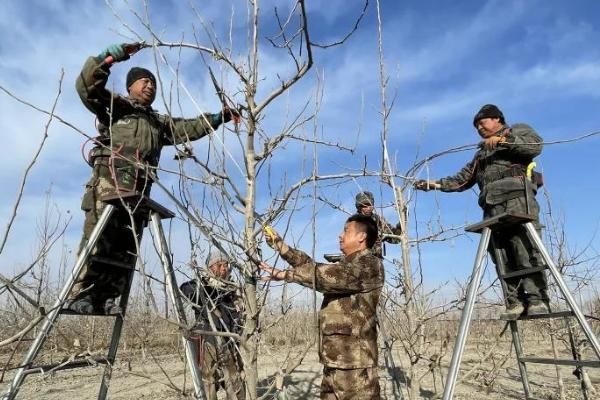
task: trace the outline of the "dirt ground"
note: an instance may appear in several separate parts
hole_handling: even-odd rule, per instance
[[[149,399],[191,399],[192,384],[179,351],[169,354],[147,354],[145,359],[139,354],[122,354],[115,366],[109,392],[109,398],[116,400]],[[63,400],[70,399],[96,399],[102,375],[103,367],[98,366],[27,377],[17,398],[24,399]],[[510,359],[497,369],[497,374],[491,373],[489,363],[469,375],[465,382],[459,382],[455,392],[455,399],[498,399],[524,399],[517,363]],[[316,353],[311,349],[302,364],[289,376],[285,379],[283,399],[318,399],[321,370]],[[559,399],[557,385],[556,371],[553,366],[531,365],[530,370],[531,386],[537,398],[550,400]],[[272,379],[285,353],[271,349],[272,356],[259,358],[261,384],[265,387]],[[436,374],[436,387],[431,374],[423,370],[426,377],[421,384],[420,394],[423,399],[437,399],[442,392],[439,374]],[[560,367],[567,387],[567,399],[583,399],[577,379],[572,375],[573,367]],[[468,348],[461,366],[461,376],[478,363],[477,349]],[[383,365],[380,369],[380,381],[384,392],[383,399],[393,399],[390,375]],[[589,374],[599,391],[590,398],[600,399],[600,370],[589,369]],[[395,357],[400,376],[404,377],[402,367],[408,361],[395,349]],[[10,382],[11,375],[7,374],[0,386],[2,394]],[[445,375],[448,359],[447,355],[442,364]]]

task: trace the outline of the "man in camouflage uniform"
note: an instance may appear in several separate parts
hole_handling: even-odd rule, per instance
[[[320,341],[319,351],[320,361],[324,365],[321,386],[321,399],[335,400],[366,399],[380,399],[380,388],[378,378],[377,307],[384,282],[384,271],[381,259],[372,253],[372,249],[377,239],[377,228],[370,217],[356,214],[348,219],[340,236],[340,249],[344,256],[339,263],[331,264],[317,263],[302,251],[291,248],[272,230],[265,228],[265,236],[269,245],[274,248],[293,268],[282,271],[261,262],[260,268],[269,274],[263,280],[282,280],[295,283],[311,288],[323,293],[323,300],[319,314],[319,325]]]
[[[372,250],[374,254],[380,257],[385,256],[385,244],[382,242],[387,242],[393,244],[397,244],[401,241],[398,236],[403,232],[400,223],[395,226],[393,226],[383,217],[374,212],[374,197],[372,193],[368,191],[364,191],[357,194],[355,198],[355,204],[357,213],[371,217],[375,223],[378,229],[378,238]]]
[[[521,123],[508,126],[505,122],[503,113],[495,105],[489,104],[482,107],[475,116],[473,123],[483,140],[473,159],[455,175],[435,181],[416,181],[415,188],[426,191],[436,189],[446,192],[461,192],[477,184],[480,190],[479,203],[483,210],[486,219],[505,212],[513,212],[535,216],[534,224],[540,230],[538,220],[539,206],[534,196],[542,179],[528,179],[526,175],[527,166],[542,152],[542,138],[528,125]],[[515,225],[493,232],[489,250],[495,260],[494,248],[499,249],[508,272],[531,268],[543,267],[544,263],[540,253],[534,246],[523,225]],[[527,309],[529,316],[548,312],[547,282],[543,271],[523,276],[507,279],[507,309],[502,318],[517,318]]]
[[[80,249],[86,243],[105,206],[102,200],[104,196],[137,192],[149,195],[151,182],[144,168],[139,168],[137,163],[153,168],[158,165],[162,146],[179,144],[198,139],[210,133],[222,123],[231,120],[231,111],[227,110],[216,114],[206,114],[194,119],[179,119],[159,114],[151,106],[156,96],[156,78],[148,69],[134,67],[128,72],[126,82],[128,97],[110,92],[106,88],[111,66],[110,56],[115,63],[129,58],[126,45],[112,45],[99,55],[87,59],[76,81],[76,89],[84,105],[96,115],[99,135],[94,141],[96,145],[90,153],[90,164],[93,169],[91,178],[87,184],[81,207],[85,213],[84,231]],[[84,266],[64,307],[83,314],[107,312],[115,312],[114,299],[122,294],[131,277],[131,271],[122,266],[134,267],[137,256],[137,246],[146,222],[144,218],[133,217],[120,206],[113,215],[92,252],[93,259]],[[122,263],[121,268],[109,260]]]
[[[180,288],[185,297],[192,303],[196,318],[196,330],[226,332],[237,334],[241,333],[243,323],[242,312],[242,299],[238,292],[235,283],[229,281],[230,267],[228,258],[220,253],[215,253],[209,256],[206,273],[195,279],[182,284]],[[195,343],[199,362],[201,367],[207,400],[216,400],[219,388],[223,388],[228,394],[228,398],[245,399],[245,391],[242,375],[243,368],[238,349],[239,344],[230,337],[217,337],[210,335],[201,335],[191,338]]]

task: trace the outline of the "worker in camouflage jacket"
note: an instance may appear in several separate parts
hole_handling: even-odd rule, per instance
[[[372,253],[372,249],[377,239],[377,228],[370,217],[356,214],[348,219],[339,238],[342,258],[338,263],[326,264],[316,262],[303,252],[289,247],[271,228],[265,229],[265,235],[268,244],[282,256],[293,268],[281,271],[262,262],[259,267],[269,274],[262,279],[297,283],[323,293],[323,300],[319,314],[319,351],[320,361],[324,366],[321,387],[321,399],[335,400],[366,399],[380,399],[380,389],[377,370],[378,363],[377,324],[377,307],[384,282],[384,271],[381,259]]]
[[[364,191],[358,193],[355,197],[355,204],[357,213],[371,217],[375,223],[378,229],[378,238],[372,250],[374,254],[380,257],[385,256],[385,244],[382,242],[387,242],[393,244],[398,244],[400,240],[399,236],[402,232],[401,224],[399,223],[393,226],[382,216],[374,212],[374,197],[372,193],[368,191]]]
[[[156,95],[156,79],[153,73],[144,68],[134,67],[128,72],[126,80],[127,96],[116,94],[106,89],[112,63],[129,59],[126,45],[111,46],[97,56],[87,59],[76,81],[76,89],[84,105],[96,116],[99,136],[94,139],[95,146],[90,153],[89,163],[92,167],[92,177],[86,185],[81,207],[85,213],[84,230],[80,250],[87,241],[105,206],[102,200],[105,196],[137,192],[149,195],[151,181],[145,169],[158,166],[162,146],[179,144],[199,139],[213,131],[222,123],[231,120],[232,112],[228,108],[217,114],[205,114],[193,119],[181,119],[159,114],[151,107]],[[137,249],[146,220],[138,217],[131,218],[127,211],[118,206],[92,252],[90,261],[84,265],[65,306],[75,312],[84,314],[121,311],[115,304],[114,299],[121,295],[130,281],[132,274],[125,266],[134,267],[137,256]]]
[[[196,323],[194,328],[201,331],[240,334],[243,326],[243,303],[236,284],[229,280],[230,274],[230,263],[228,257],[218,251],[209,255],[206,271],[201,271],[199,278],[183,283],[180,287],[181,292],[188,299],[194,310]],[[243,367],[239,353],[239,343],[231,337],[206,334],[194,335],[190,338],[196,346],[197,360],[201,368],[207,400],[217,400],[217,392],[221,387],[225,390],[228,398],[232,398],[240,400],[245,399],[245,389],[243,383]]]
[[[436,189],[446,192],[461,192],[477,184],[480,190],[479,203],[484,212],[484,218],[489,218],[505,212],[528,214],[535,217],[534,223],[539,232],[539,205],[534,197],[541,182],[541,175],[535,173],[532,180],[526,172],[533,159],[542,152],[542,138],[528,125],[521,123],[508,126],[500,109],[496,105],[489,104],[482,107],[475,116],[473,123],[479,134],[483,139],[473,159],[455,175],[435,181],[422,180],[415,182],[415,188],[426,191]],[[498,249],[508,272],[545,266],[542,256],[529,238],[523,225],[516,225],[493,231],[489,250],[493,259],[497,262],[494,249]],[[530,315],[547,313],[549,305],[545,272],[537,272],[528,275],[506,279],[507,289],[507,311],[500,316],[509,319],[516,318],[526,311]]]

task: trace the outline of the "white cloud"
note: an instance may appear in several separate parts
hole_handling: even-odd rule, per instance
[[[470,118],[481,104],[497,101],[510,114],[542,113],[547,108],[570,110],[575,120],[578,105],[598,106],[599,52],[589,45],[600,37],[589,16],[559,16],[551,3],[515,2],[474,3],[459,16],[451,12],[456,5],[384,4],[384,27],[386,66],[391,75],[389,95],[398,90],[397,102],[390,121],[390,153],[398,155],[399,165],[410,163],[423,120],[427,120],[423,154],[474,140]],[[55,94],[60,69],[65,68],[65,81],[57,113],[92,135],[94,118],[81,104],[74,90],[74,81],[86,57],[98,53],[109,44],[126,40],[112,31],[126,32],[103,2],[23,2],[14,0],[3,3],[0,32],[4,40],[0,47],[0,83],[32,103],[49,109]],[[321,170],[359,168],[367,154],[371,168],[377,165],[380,154],[377,144],[380,129],[377,55],[373,7],[358,31],[346,45],[326,51],[315,50],[316,67],[284,97],[283,101],[270,107],[262,122],[268,136],[278,133],[287,117],[288,109],[297,110],[314,95],[317,70],[324,73],[324,101],[317,128],[328,139],[353,144],[358,124],[363,126],[356,156],[341,155],[325,149],[319,162]],[[83,182],[89,170],[80,158],[81,135],[54,122],[44,154],[36,165],[14,236],[23,238],[40,211],[39,205],[50,180],[56,184],[56,200],[79,216],[69,240],[77,244],[81,219],[78,207]],[[1,222],[6,220],[21,172],[35,149],[47,118],[0,93],[0,133],[5,154],[0,159],[0,177],[3,183]],[[177,41],[185,31],[185,39],[192,42],[191,25],[201,32],[198,19],[188,10],[186,1],[163,4],[150,3],[150,14],[165,40]],[[202,110],[215,111],[219,106],[203,62],[195,51],[182,52],[182,78]],[[278,84],[278,75],[288,76],[294,68],[287,56],[263,41],[261,47],[259,100]],[[309,6],[326,23],[314,27],[320,38],[339,37],[355,11],[341,0],[336,0],[324,6]],[[290,181],[310,171],[310,158],[299,144],[290,144],[276,156],[272,171],[275,182],[286,172]],[[207,23],[213,23],[221,40],[227,39],[230,7],[217,2],[197,5]],[[249,42],[243,27],[248,9],[235,5],[234,30],[236,58],[242,64]],[[115,66],[110,85],[121,88],[126,72],[132,64],[153,66],[152,50],[143,50],[131,61]],[[546,114],[540,124],[544,131],[567,131],[574,122]],[[226,147],[241,166],[244,154],[234,135],[226,134]],[[464,202],[448,202],[448,221],[464,220]],[[319,253],[335,246],[334,232],[319,232]],[[338,213],[326,213],[318,218],[318,227],[334,225],[343,219]],[[352,198],[357,189],[354,182],[346,182],[335,196]],[[132,26],[140,27],[121,0],[114,5]],[[181,115],[191,116],[200,111],[183,95]],[[210,142],[207,138],[193,144],[198,154],[205,154]],[[166,93],[171,88],[172,74],[161,65]],[[230,74],[224,86],[233,92],[241,89]],[[438,173],[461,157],[431,166]],[[163,165],[170,168],[175,164],[168,160],[173,150],[164,150]],[[11,242],[13,254],[28,245],[17,240]],[[243,186],[244,179],[231,164],[230,173]],[[579,166],[587,161],[576,159],[556,161]],[[177,51],[163,49],[171,61],[177,59]],[[360,182],[371,189],[379,187],[373,179]],[[306,210],[297,214],[298,221],[305,221]],[[163,174],[165,182],[176,184],[170,176]],[[261,191],[260,204],[270,202]],[[543,4],[545,12],[532,12]],[[475,205],[467,212],[478,215]],[[155,107],[165,110],[159,100]],[[177,105],[173,114],[181,114]],[[271,23],[266,30],[275,31]],[[199,177],[203,173],[191,168]]]

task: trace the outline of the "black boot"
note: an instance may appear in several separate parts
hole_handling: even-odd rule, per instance
[[[94,307],[92,299],[92,296],[88,294],[76,299],[72,300],[67,300],[64,305],[63,308],[79,314],[85,315],[89,315],[94,313]]]
[[[527,315],[532,316],[541,315],[549,313],[549,306],[544,302],[540,300],[530,300],[527,309]]]
[[[515,302],[517,303],[511,303],[507,306],[506,311],[500,314],[499,318],[503,320],[515,320],[519,318],[523,313],[525,309],[524,305],[520,302]]]
[[[122,314],[123,310],[118,303],[117,304],[116,298],[108,298],[104,303],[103,308],[103,312],[107,315],[113,315]]]

